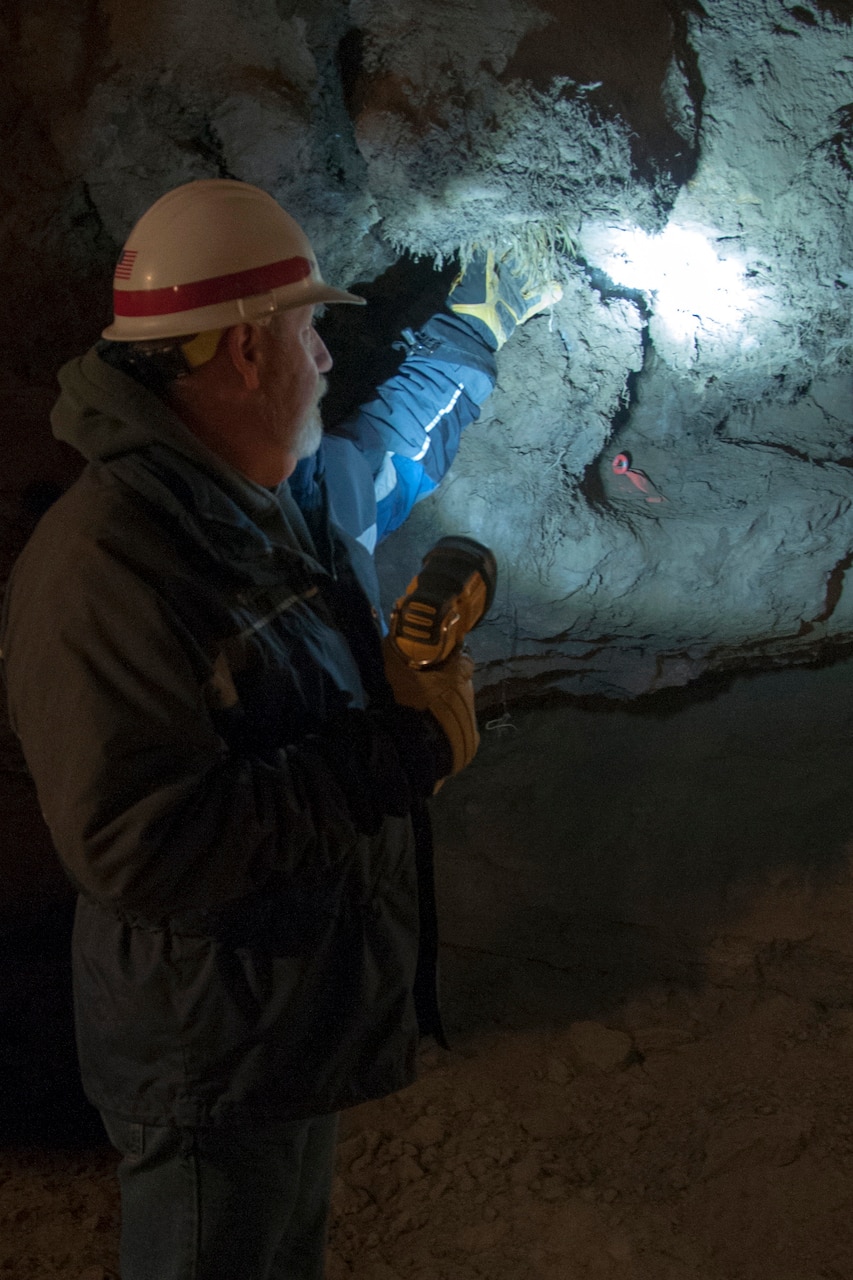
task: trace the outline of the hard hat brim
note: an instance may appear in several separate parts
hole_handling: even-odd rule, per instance
[[[345,290],[337,289],[324,283],[313,286],[311,290],[312,296],[305,301],[318,304],[339,303],[361,305],[366,305],[367,301],[364,297],[357,295]],[[289,309],[294,306],[304,304],[298,303],[290,303],[286,306],[277,308],[278,310]]]

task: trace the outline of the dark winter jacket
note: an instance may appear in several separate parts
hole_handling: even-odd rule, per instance
[[[78,1043],[85,1089],[96,1106],[135,1121],[190,1124],[294,1117],[330,1111],[400,1088],[411,1080],[417,1031],[412,992],[418,954],[418,892],[411,812],[435,784],[437,744],[422,717],[395,707],[383,674],[375,613],[353,569],[353,557],[367,554],[328,524],[322,502],[304,520],[284,485],[275,494],[242,478],[208,452],[158,399],[90,353],[65,368],[53,428],[90,460],[81,478],[44,517],[14,571],[7,596],[2,645],[10,708],[58,853],[80,892],[72,951]]]

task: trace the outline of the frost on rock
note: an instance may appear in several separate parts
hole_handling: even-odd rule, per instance
[[[395,244],[414,253],[443,259],[476,242],[486,241],[505,248],[535,246],[538,237],[550,259],[552,247],[573,246],[582,222],[590,214],[630,217],[655,226],[656,213],[648,192],[630,181],[630,154],[624,129],[607,122],[594,123],[584,100],[565,96],[562,84],[543,95],[518,84],[507,87],[494,86],[492,93],[455,110],[451,105],[446,124],[420,126],[384,111],[364,111],[357,122],[359,146],[368,163],[369,180],[381,212],[383,233]]]

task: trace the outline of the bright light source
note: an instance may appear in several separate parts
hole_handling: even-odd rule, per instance
[[[651,235],[639,229],[609,228],[598,238],[600,255],[596,263],[615,283],[647,294],[653,311],[673,339],[692,342],[700,329],[714,331],[720,336],[737,329],[754,307],[755,299],[746,281],[744,259],[739,255],[721,256],[713,242],[713,232],[670,224],[661,233]]]

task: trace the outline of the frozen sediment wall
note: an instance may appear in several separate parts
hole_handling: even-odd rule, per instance
[[[476,640],[483,681],[497,697],[533,686],[625,695],[688,681],[709,668],[816,656],[828,642],[850,639],[853,607],[846,576],[852,554],[851,179],[853,172],[853,42],[849,11],[832,7],[723,2],[704,7],[645,6],[647,82],[629,92],[632,30],[610,30],[618,52],[591,84],[557,80],[537,102],[536,128],[519,122],[539,91],[512,79],[493,91],[514,106],[490,129],[473,130],[476,94],[450,96],[473,141],[459,173],[445,181],[465,232],[513,240],[520,234],[515,212],[567,236],[561,262],[566,295],[549,319],[537,319],[501,353],[499,390],[468,440],[447,489],[399,539],[416,544],[445,529],[464,529],[496,547],[506,580],[495,611]],[[374,164],[364,132],[386,136],[401,123],[385,102],[356,121],[381,211],[383,179],[406,187],[388,214],[395,237],[405,244],[410,219],[412,247],[441,253],[448,214],[440,183],[430,205],[407,182],[412,159],[392,175],[387,153]],[[561,50],[567,77],[581,57],[571,39],[574,5],[524,36],[527,66],[536,66],[536,42],[553,73]],[[440,150],[422,120],[404,124],[408,148],[422,135],[431,174]],[[399,543],[384,552],[392,570],[401,557]],[[403,56],[387,45],[381,55],[388,66]],[[559,154],[550,187],[542,178]],[[451,112],[450,134],[462,128]]]
[[[353,1],[346,7],[329,0],[154,0],[142,10],[124,0],[78,6],[51,0],[37,9],[6,5],[0,35],[10,75],[1,109],[10,146],[4,179],[8,199],[3,262],[12,296],[46,300],[0,317],[17,416],[33,415],[33,440],[47,448],[43,404],[57,364],[96,336],[107,312],[110,268],[118,245],[139,213],[169,186],[195,177],[232,176],[264,185],[306,224],[329,279],[375,281],[404,253],[447,262],[478,239],[536,254],[563,280],[564,301],[516,335],[500,355],[500,383],[481,421],[470,429],[448,482],[384,548],[379,559],[389,595],[409,576],[429,538],[449,530],[472,533],[497,550],[502,579],[493,615],[475,639],[483,683],[495,695],[554,686],[624,696],[691,679],[704,670],[750,660],[799,660],[853,636],[850,588],[853,392],[851,177],[853,173],[853,31],[848,0],[794,6],[777,0],[719,0],[704,6],[670,0]]]

